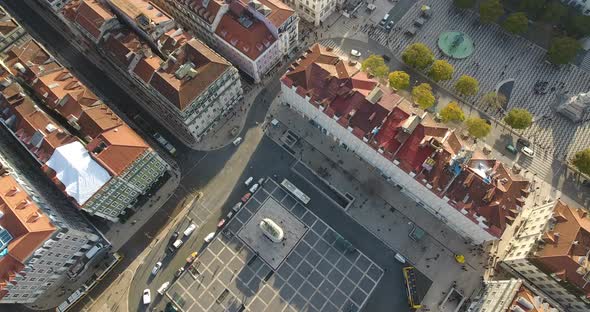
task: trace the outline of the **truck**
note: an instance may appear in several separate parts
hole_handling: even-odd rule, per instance
[[[172,155],[174,155],[176,154],[176,150],[174,146],[160,134],[156,132],[156,133],[153,134],[153,138],[169,153]]]

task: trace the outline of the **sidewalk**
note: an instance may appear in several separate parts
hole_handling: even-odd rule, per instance
[[[307,165],[316,170],[321,167],[329,169],[329,174],[325,179],[332,185],[344,193],[348,192],[355,197],[355,202],[346,210],[349,215],[379,238],[394,250],[402,254],[420,271],[433,281],[431,288],[422,303],[428,307],[437,307],[456,280],[458,289],[462,290],[465,296],[469,296],[480,284],[483,277],[487,254],[474,251],[474,246],[465,243],[464,239],[438,219],[385,181],[372,167],[353,154],[344,150],[334,142],[322,134],[307,121],[286,107],[278,104],[278,99],[271,107],[271,113],[283,123],[280,128],[269,127],[268,134],[277,141],[287,127],[301,136],[301,147],[296,151]],[[414,224],[424,230],[428,234],[417,243],[407,236]],[[466,256],[466,272],[454,259],[454,254],[462,254]]]

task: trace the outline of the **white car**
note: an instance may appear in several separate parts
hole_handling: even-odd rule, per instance
[[[247,186],[249,186],[252,182],[254,179],[253,177],[250,177],[246,180],[245,180],[244,184]]]
[[[142,295],[143,300],[143,304],[147,305],[148,304],[151,302],[151,293],[149,289],[145,289],[143,292],[143,297]]]
[[[358,51],[354,49],[352,49],[350,53],[352,56],[356,57],[360,57],[361,55],[362,54]]]
[[[533,157],[534,155],[534,151],[530,148],[525,146],[525,147],[522,148],[521,151],[523,154],[529,157]]]
[[[252,193],[257,192],[255,191],[259,188],[259,184],[257,183],[255,184],[248,190]]]
[[[164,283],[163,283],[159,289],[156,291],[161,295],[165,294],[164,293],[168,288],[170,284],[170,282],[168,281]]]
[[[160,269],[162,265],[162,261],[161,263],[160,261],[156,263],[151,272],[152,275],[156,275]]]
[[[214,238],[216,233],[214,232],[212,232],[208,234],[207,235],[204,239],[204,240],[206,243],[210,243],[213,239]]]
[[[183,231],[184,236],[190,236],[196,228],[196,225],[193,223],[192,223],[185,229],[184,233]]]

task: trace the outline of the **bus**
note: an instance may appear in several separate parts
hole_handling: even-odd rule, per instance
[[[284,187],[292,194],[302,202],[305,204],[309,204],[310,199],[307,195],[300,190],[292,183],[286,179],[284,179],[281,184]]]
[[[411,266],[403,267],[403,272],[409,304],[411,308],[416,309],[422,308],[420,302],[416,288],[416,275],[415,268]]]

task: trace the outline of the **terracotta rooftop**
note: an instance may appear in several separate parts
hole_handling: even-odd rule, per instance
[[[182,111],[195,99],[215,81],[231,66],[228,62],[204,44],[196,39],[191,39],[178,50],[178,52],[174,58],[169,58],[156,72],[152,77],[150,81],[150,85]]]
[[[18,83],[13,83],[0,92],[0,108],[3,112],[4,118],[9,119],[11,115],[14,120],[9,124],[18,138],[31,152],[35,154],[41,163],[46,162],[57,147],[75,141],[76,138],[67,133],[57,122],[52,119],[36,106],[32,100],[27,96],[23,96],[24,92]],[[8,111],[4,111],[7,107]]]
[[[127,66],[133,61],[133,57],[143,49],[151,50],[138,36],[134,31],[128,28],[123,28],[121,29],[115,29],[109,32],[105,37],[106,38],[102,43],[103,49],[111,54],[118,62]]]
[[[249,6],[256,11],[260,12],[277,28],[281,27],[294,13],[294,10],[287,5],[280,1],[276,0],[251,0],[247,2]]]
[[[538,265],[547,273],[554,274],[563,281],[570,283],[582,290],[587,297],[590,297],[590,284],[585,281],[583,277],[590,278],[590,259],[588,259],[590,248],[590,220],[587,210],[583,208],[573,208],[558,200],[554,208],[553,217],[555,221],[554,227],[543,234],[542,238],[545,244],[538,244],[538,249],[534,255],[529,255],[531,261]]]
[[[238,1],[235,1],[230,4],[230,9],[222,18],[215,32],[222,39],[229,44],[233,46],[242,53],[254,61],[271,46],[276,40],[266,25],[255,18],[247,10],[244,4]]]
[[[64,6],[64,16],[77,24],[89,33],[97,40],[100,38],[101,32],[101,27],[108,21],[115,18],[115,16],[111,11],[111,10],[98,0],[75,0]]]
[[[117,8],[126,15],[132,20],[136,21],[141,28],[142,25],[141,16],[147,17],[146,23],[145,27],[149,27],[148,23],[153,23],[156,25],[172,21],[171,17],[164,11],[149,1],[139,0],[108,0],[113,6]]]
[[[0,290],[1,292],[8,282],[12,282],[16,276],[15,274],[23,270],[26,259],[48,239],[52,236],[56,229],[44,212],[40,210],[15,179],[8,175],[0,176],[0,212],[4,215],[0,219],[0,226],[10,234],[12,238],[8,245],[8,253],[4,256],[0,258]]]
[[[33,39],[29,39],[20,45],[14,46],[11,50],[7,52],[4,61],[5,66],[8,68],[13,75],[21,77],[27,81],[31,82],[40,75],[62,69],[60,65],[54,61],[53,57]]]
[[[189,33],[179,28],[175,29],[172,29],[167,32],[158,39],[158,45],[160,50],[164,55],[168,55],[178,48],[185,44],[188,41],[193,38]]]
[[[14,20],[10,19],[6,20],[0,21],[0,34],[4,35],[5,36],[9,34],[13,31],[19,27],[19,26]]]
[[[147,144],[130,128],[126,125],[122,125],[104,132],[94,140],[88,144],[87,148],[99,162],[115,175],[119,175],[141,155],[148,149]]]
[[[133,71],[144,83],[149,84],[156,71],[157,71],[163,61],[161,58],[155,55],[150,56],[141,58],[138,63],[133,70]]]
[[[224,2],[220,0],[178,0],[176,1],[187,5],[190,10],[191,10],[204,20],[209,24],[212,24],[221,7],[224,5]]]
[[[541,312],[555,312],[560,311],[554,307],[544,300],[544,298],[534,293],[524,285],[521,285],[513,299],[511,305],[511,311]],[[533,308],[532,309],[525,303],[523,303],[523,298],[527,302],[532,304]],[[516,309],[515,307],[518,307],[523,310]]]

